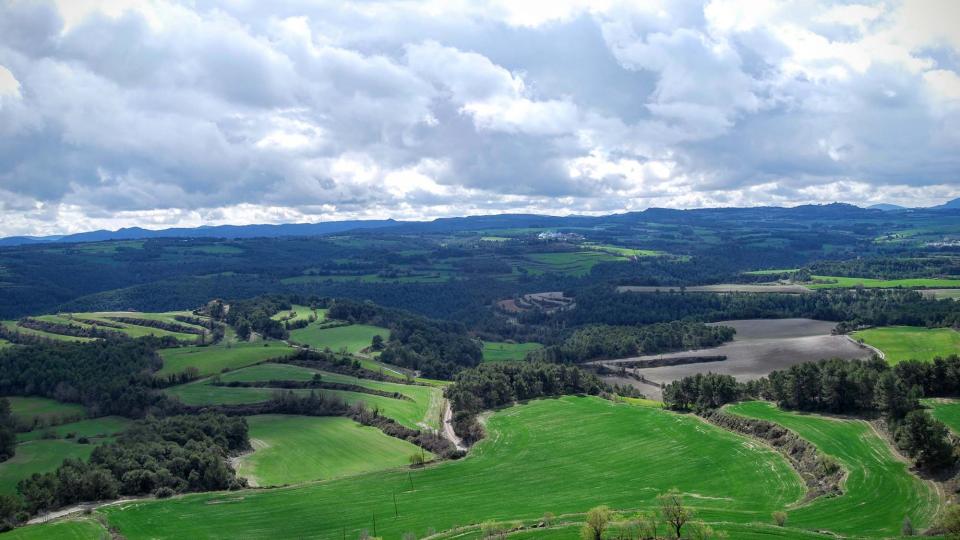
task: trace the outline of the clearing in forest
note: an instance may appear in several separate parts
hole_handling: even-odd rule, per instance
[[[292,342],[308,345],[313,348],[321,350],[327,348],[333,351],[339,351],[345,348],[350,354],[355,354],[366,348],[370,347],[372,339],[375,335],[379,335],[386,341],[390,335],[389,329],[369,325],[355,324],[330,328],[322,328],[315,322],[306,327],[290,331],[290,338]]]
[[[540,349],[543,345],[533,342],[520,343],[500,342],[484,342],[483,347],[483,362],[498,362],[523,360],[529,352]]]
[[[155,374],[160,377],[183,372],[189,367],[197,368],[201,376],[219,373],[225,370],[238,369],[270,359],[279,358],[293,353],[294,349],[284,343],[276,341],[240,342],[230,341],[225,338],[224,342],[208,346],[193,346],[165,349],[158,352],[163,360],[163,367]]]

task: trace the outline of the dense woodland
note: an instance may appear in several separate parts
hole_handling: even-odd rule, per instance
[[[529,354],[529,359],[558,363],[578,363],[592,360],[629,357],[638,355],[662,353],[671,351],[714,347],[732,339],[735,332],[732,328],[721,326],[708,326],[701,323],[675,321],[667,323],[659,323],[643,326],[625,326],[591,325],[577,330],[560,344],[547,347]]]

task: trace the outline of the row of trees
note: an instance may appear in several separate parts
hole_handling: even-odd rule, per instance
[[[638,293],[618,293],[612,287],[598,286],[578,292],[576,296],[577,308],[557,316],[569,325],[597,324],[633,325],[680,320],[716,321],[734,319],[803,317],[842,322],[841,330],[867,325],[902,325],[936,327],[960,326],[960,303],[948,299],[938,300],[925,297],[916,291],[872,289],[856,290],[824,290],[809,294],[735,293],[725,294],[678,292]]]
[[[671,351],[713,347],[733,339],[735,329],[723,326],[708,326],[701,323],[685,321],[676,321],[667,323],[659,323],[643,326],[624,326],[592,325],[577,330],[560,344],[547,347],[528,354],[529,359],[560,363],[576,363],[599,359],[622,358],[645,354],[654,354]]]

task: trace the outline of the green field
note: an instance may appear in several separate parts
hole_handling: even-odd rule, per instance
[[[86,517],[74,517],[69,519],[44,524],[18,528],[0,535],[3,540],[48,540],[52,539],[61,540],[109,540],[113,537],[99,522],[92,518]]]
[[[0,464],[0,494],[16,494],[16,483],[32,474],[53,471],[67,458],[87,459],[97,445],[110,440],[115,435],[130,425],[130,420],[117,417],[106,417],[95,419],[83,420],[19,434],[14,457]],[[89,444],[81,444],[76,441],[81,437],[88,437]],[[73,438],[67,439],[67,434],[73,434]]]
[[[38,418],[43,421],[50,421],[68,417],[81,417],[86,416],[86,410],[82,405],[61,402],[51,399],[39,397],[26,397],[12,396],[7,398],[10,403],[12,415],[20,420],[30,422],[34,418]]]
[[[78,337],[68,336],[22,327],[17,324],[17,321],[0,321],[0,323],[9,331],[26,335],[30,335],[58,341],[64,341],[87,342],[94,341],[94,338]]]
[[[309,306],[297,305],[293,305],[291,310],[283,311],[272,316],[272,319],[292,323],[304,320],[308,320],[315,315],[317,321],[325,321],[327,309],[312,310]]]
[[[317,349],[329,348],[335,352],[345,348],[349,353],[356,353],[370,346],[373,335],[381,335],[386,341],[391,333],[388,329],[374,326],[357,324],[323,329],[314,323],[304,328],[290,331],[290,340]]]
[[[9,342],[3,339],[0,339],[0,349],[6,348],[11,346],[13,345]]]
[[[604,252],[625,257],[644,257],[661,256],[665,254],[661,251],[642,249],[628,248],[610,245],[583,244],[585,245],[580,246],[586,249]]]
[[[210,375],[221,372],[226,369],[238,369],[270,359],[285,356],[293,352],[293,348],[281,342],[233,342],[225,339],[222,343],[209,346],[191,346],[168,349],[164,349],[158,352],[163,360],[163,367],[155,375],[162,376],[183,372],[187,367],[195,367],[200,370],[200,375]]]
[[[131,424],[131,420],[116,416],[110,416],[92,419],[88,419],[18,434],[17,438],[18,442],[23,442],[40,439],[52,434],[58,438],[65,438],[68,434],[72,434],[76,437],[86,437],[92,439],[109,437],[123,431]]]
[[[813,415],[785,412],[766,402],[748,402],[727,407],[729,411],[741,415],[775,422],[791,430],[812,443],[823,453],[836,459],[848,473],[843,488],[845,493],[838,497],[819,499],[789,511],[789,523],[794,527],[825,528],[837,533],[871,536],[897,536],[905,516],[909,516],[914,526],[922,530],[932,524],[941,504],[936,488],[932,483],[921,480],[910,473],[906,464],[895,456],[887,445],[867,422],[859,420],[842,420]]]
[[[749,275],[773,275],[789,273],[795,272],[799,270],[798,268],[793,268],[791,269],[775,269],[759,270],[743,272],[744,274]]]
[[[875,347],[883,352],[888,363],[893,364],[907,360],[931,361],[936,357],[944,357],[954,354],[960,354],[960,333],[950,328],[931,328],[900,326],[867,329],[853,333],[853,337]]]
[[[199,337],[195,334],[178,332],[112,320],[110,317],[123,317],[158,321],[173,324],[197,328],[196,326],[176,321],[173,317],[177,314],[190,314],[188,312],[154,313],[130,312],[97,312],[93,313],[81,313],[49,315],[42,315],[33,318],[48,322],[65,325],[74,325],[89,329],[93,326],[87,321],[101,321],[108,325],[116,325],[122,328],[114,328],[110,326],[99,326],[100,330],[111,332],[120,332],[132,338],[148,336],[164,337],[169,336],[184,342],[195,342]]]
[[[430,527],[442,532],[455,526],[488,520],[537,519],[549,510],[557,515],[583,512],[602,503],[618,509],[653,508],[656,495],[675,486],[687,494],[687,500],[707,521],[769,522],[770,513],[800,499],[805,491],[800,479],[780,455],[764,446],[707,424],[697,418],[586,397],[567,397],[553,400],[540,400],[498,411],[487,421],[488,437],[476,446],[467,459],[446,462],[419,470],[381,472],[284,489],[196,495],[162,501],[136,502],[101,510],[126,538],[275,538],[279,537],[356,538],[362,529],[371,529],[374,514],[377,518],[377,535],[394,540],[407,531],[422,537]],[[400,516],[394,518],[394,495]]]
[[[35,440],[22,443],[16,446],[16,452],[14,457],[0,464],[0,494],[16,494],[16,483],[33,474],[53,471],[61,464],[64,459],[70,458],[87,459],[96,446],[91,444],[79,444],[75,440],[54,439],[50,440]]]
[[[947,399],[924,399],[923,404],[931,409],[932,416],[947,425],[955,434],[960,435],[960,401]]]
[[[340,397],[350,404],[362,401],[372,408],[377,407],[385,415],[411,428],[419,429],[421,423],[437,429],[439,423],[441,400],[441,389],[432,386],[414,385],[367,380],[333,373],[320,372],[326,382],[352,384],[387,392],[398,392],[410,398],[406,400],[364,393],[336,390],[317,390],[321,394]],[[269,400],[278,390],[273,388],[216,386],[209,384],[210,380],[202,380],[166,389],[167,394],[176,397],[187,405],[210,405],[221,404],[228,405],[257,403]],[[221,375],[221,381],[309,380],[316,371],[294,366],[271,364],[261,364]],[[310,389],[300,389],[293,392],[308,396]]]
[[[492,342],[484,342],[483,347],[483,358],[484,362],[498,362],[523,360],[528,352],[534,351],[543,347],[541,344],[532,342],[524,343]]]
[[[376,428],[363,426],[347,418],[337,417],[314,417],[271,415],[247,417],[251,439],[256,451],[240,460],[239,472],[241,476],[252,476],[258,486],[274,486],[343,476],[399,467],[409,464],[409,456],[420,453],[420,448],[408,442],[388,436]]]
[[[827,276],[811,276],[814,281],[823,281],[823,283],[804,283],[809,287],[814,289],[837,288],[851,288],[855,287],[876,288],[960,288],[960,279],[917,278],[885,280],[881,279],[828,276]]]
[[[573,276],[583,276],[589,274],[595,265],[604,262],[619,262],[628,261],[625,256],[613,254],[602,251],[586,251],[580,252],[532,253],[524,255],[522,259],[513,260],[514,267],[525,269],[529,275],[541,275],[547,273],[555,273]]]

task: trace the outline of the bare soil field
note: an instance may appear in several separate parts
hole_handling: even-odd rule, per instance
[[[683,289],[688,292],[701,292],[724,293],[740,292],[761,293],[798,294],[804,294],[814,292],[803,285],[789,284],[717,284],[714,285],[688,286]],[[660,292],[679,292],[681,287],[663,286],[618,286],[617,291],[622,293],[627,292],[647,293]]]
[[[872,356],[873,351],[854,342],[845,336],[830,334],[836,323],[807,319],[792,319],[764,320],[749,320],[723,321],[713,324],[734,327],[737,331],[734,340],[718,347],[597,362],[616,370],[619,364],[665,358],[696,356],[726,356],[728,360],[649,368],[634,368],[627,371],[659,384],[665,384],[689,375],[708,372],[728,374],[742,381],[759,378],[775,370],[805,362],[828,358],[866,359]],[[660,390],[657,386],[643,383],[630,377],[613,376],[604,378],[609,382],[622,384],[629,382],[650,397],[660,399]]]

